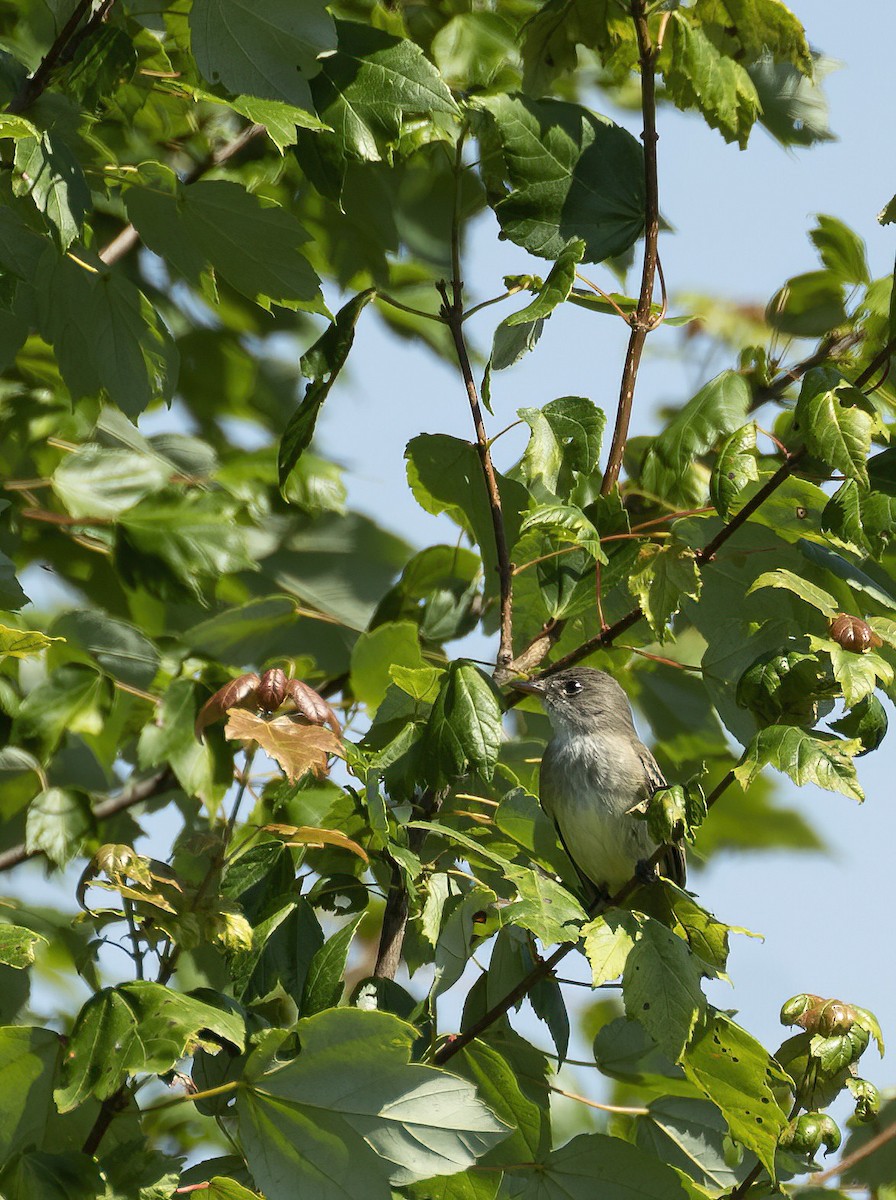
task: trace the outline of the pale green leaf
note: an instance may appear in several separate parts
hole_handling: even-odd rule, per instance
[[[38,943],[47,943],[47,938],[25,927],[5,923],[0,925],[0,963],[19,969],[27,968],[35,960],[35,948]]]
[[[804,378],[794,417],[795,424],[804,439],[809,452],[837,471],[867,487],[868,483],[867,461],[876,419],[862,406],[866,403],[864,395],[849,384],[843,382],[841,376],[832,368],[813,368]]]
[[[674,1060],[678,1060],[684,1051],[695,1027],[706,1010],[706,1001],[701,989],[702,972],[700,963],[685,941],[657,921],[648,918],[639,931],[627,958],[623,981],[623,997],[627,1016],[641,1023],[660,1048]]]
[[[426,731],[426,750],[429,757],[428,774],[435,783],[452,781],[472,769],[488,780],[492,777],[502,739],[502,709],[498,692],[493,684],[475,664],[459,660],[449,665],[430,715]]]
[[[836,791],[859,801],[864,800],[864,794],[858,782],[852,759],[861,749],[861,743],[856,740],[844,740],[810,732],[797,726],[773,725],[758,732],[747,747],[734,772],[742,787],[747,788],[764,765],[771,765],[789,776],[798,787],[810,782],[827,790]]]
[[[710,484],[710,499],[721,517],[727,518],[735,499],[748,483],[759,479],[756,455],[756,423],[750,422],[730,435],[722,445],[713,468]]]
[[[784,568],[778,568],[761,575],[753,582],[748,590],[748,594],[764,588],[779,588],[784,589],[796,595],[829,618],[835,616],[839,607],[834,597],[828,592],[800,576]]]
[[[669,620],[679,609],[685,597],[698,599],[701,588],[701,578],[694,552],[675,543],[664,546],[649,543],[641,548],[638,559],[628,581],[631,593],[638,599],[644,615],[654,634],[660,642],[665,641]]]

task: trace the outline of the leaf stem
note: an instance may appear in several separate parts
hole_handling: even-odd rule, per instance
[[[651,41],[648,25],[647,8],[644,0],[631,0],[631,14],[636,30],[641,72],[641,105],[643,121],[644,167],[645,180],[644,231],[645,240],[641,282],[637,310],[628,319],[631,331],[622,374],[615,426],[601,488],[601,495],[609,495],[618,482],[628,435],[638,369],[647,335],[660,322],[651,317],[652,299],[658,263],[659,200],[658,192],[655,69],[658,49]]]

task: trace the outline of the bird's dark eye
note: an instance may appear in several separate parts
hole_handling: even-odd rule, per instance
[[[562,689],[565,696],[574,696],[582,691],[582,683],[576,679],[571,679],[563,682]]]

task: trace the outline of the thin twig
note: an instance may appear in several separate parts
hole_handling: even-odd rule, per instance
[[[867,1157],[896,1136],[896,1121],[886,1127],[867,1142],[848,1155],[841,1159],[838,1163],[822,1172],[811,1176],[810,1183],[814,1186],[819,1186],[834,1177],[845,1174],[850,1168]]]
[[[403,873],[397,861],[392,860],[391,880],[383,917],[376,961],[373,972],[374,977],[394,979],[399,966],[409,915],[409,894]],[[428,790],[423,796],[418,806],[422,820],[430,820],[437,813],[445,793]],[[411,829],[408,835],[409,850],[418,853],[426,836],[425,830]]]
[[[641,282],[637,311],[630,317],[631,331],[622,376],[614,431],[600,493],[607,496],[617,484],[627,441],[638,369],[647,335],[653,326],[651,310],[657,266],[657,252],[659,225],[655,76],[657,50],[651,41],[644,0],[631,0],[631,15],[635,25],[638,44],[641,74],[641,103],[643,123],[645,194],[644,217],[645,240]]]
[[[81,22],[92,6],[93,0],[80,0],[69,18],[34,72],[25,79],[19,91],[6,108],[9,114],[21,113],[31,106],[47,87],[53,70],[62,60],[67,47]]]
[[[437,1065],[442,1065],[476,1038],[524,998],[538,982],[551,975],[555,966],[571,951],[576,948],[577,943],[561,943],[548,958],[541,961],[509,992],[466,1030],[447,1039],[432,1058]],[[639,874],[635,874],[609,899],[597,902],[589,911],[593,919],[609,909],[622,906],[641,884]],[[707,810],[711,809],[735,779],[732,769],[723,778],[710,794],[706,802]],[[647,867],[657,865],[666,851],[666,847],[660,846],[647,862]]]
[[[621,1106],[597,1102],[570,1091],[558,1087],[554,1085],[548,1085],[550,1091],[595,1109],[613,1114],[639,1116],[648,1115],[650,1110],[642,1107]]]
[[[486,489],[494,534],[500,594],[500,633],[496,676],[513,662],[512,635],[512,571],[499,489],[463,329],[463,285],[460,262],[460,197],[463,166],[462,154],[463,140],[462,136],[459,140],[455,163],[456,191],[451,237],[452,249],[452,269],[451,294],[449,298],[448,286],[443,282],[437,285],[443,301],[441,316],[451,333],[470,405],[476,437],[476,445]]]

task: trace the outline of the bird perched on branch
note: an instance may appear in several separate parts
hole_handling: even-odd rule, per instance
[[[563,846],[581,875],[606,896],[616,893],[657,849],[646,824],[631,811],[667,783],[650,750],[638,739],[628,698],[619,683],[606,672],[578,666],[529,682],[514,682],[514,688],[541,698],[554,732],[546,748],[540,768],[540,803],[556,825]],[[683,846],[668,845],[660,864],[663,875],[683,887],[686,870]]]

